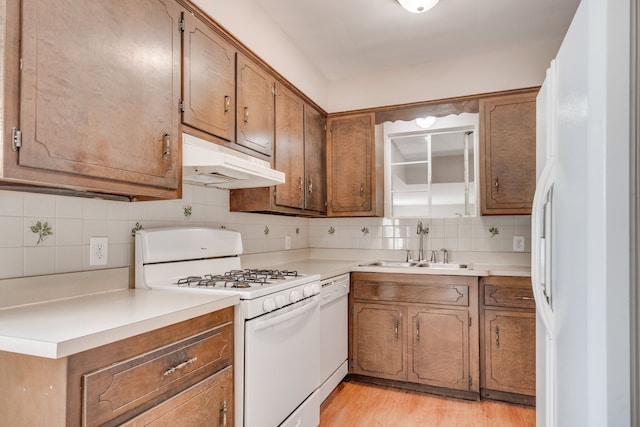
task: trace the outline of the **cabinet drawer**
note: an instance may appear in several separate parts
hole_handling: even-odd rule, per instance
[[[232,323],[224,325],[160,348],[87,374],[82,376],[83,392],[83,426],[97,426],[112,421],[106,425],[116,424],[155,405],[187,387],[192,385],[215,372],[231,364],[233,355],[233,332]]]
[[[468,285],[428,283],[419,284],[396,282],[381,282],[365,280],[358,280],[354,282],[353,297],[357,299],[376,301],[437,304],[442,305],[469,306],[469,289]]]
[[[484,306],[490,306],[535,309],[535,303],[531,287],[495,285],[486,284],[484,288]]]

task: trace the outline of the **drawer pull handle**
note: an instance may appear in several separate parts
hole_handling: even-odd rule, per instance
[[[495,340],[496,348],[499,348],[499,329],[496,325],[495,330]]]
[[[496,178],[494,183],[495,191],[497,192],[501,191],[500,190],[499,178]]]
[[[360,188],[360,196],[364,196],[364,185],[361,185]]]
[[[420,327],[418,322],[416,325],[416,341],[419,342],[420,342]]]
[[[187,366],[188,365],[193,363],[197,361],[197,357],[196,357],[189,359],[179,364],[168,369],[164,372],[164,376],[168,376],[176,371],[181,369]]]
[[[227,401],[225,400],[223,404],[223,406],[220,412],[222,413],[222,426],[227,426],[227,414],[228,410],[227,405]]]
[[[535,299],[533,297],[523,296],[514,296],[513,298],[514,300],[523,301],[531,301]]]
[[[308,184],[308,191],[310,195],[313,191],[313,186],[312,179],[309,179]]]
[[[224,99],[224,113],[228,113],[230,111],[231,107],[231,101],[230,96],[225,96]]]
[[[244,120],[243,120],[245,124],[248,124],[249,122],[249,107],[244,107]]]
[[[166,132],[165,132],[163,136],[163,142],[164,146],[163,151],[163,157],[165,158],[169,158],[171,153],[171,137],[170,133]]]
[[[399,336],[399,334],[398,336],[399,330],[399,322],[396,318],[395,323],[395,338],[397,342]]]

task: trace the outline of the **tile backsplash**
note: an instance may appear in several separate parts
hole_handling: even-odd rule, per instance
[[[228,191],[184,184],[182,200],[135,202],[124,202],[7,191],[0,191],[0,278],[18,277],[105,268],[89,266],[89,238],[95,236],[108,236],[108,267],[130,266],[133,262],[133,232],[137,227],[150,228],[173,226],[206,226],[221,227],[241,231],[245,254],[285,250],[286,236],[290,236],[291,249],[317,248],[390,249],[418,249],[417,220],[397,220],[382,218],[333,218],[313,219],[271,215],[229,212]],[[424,246],[427,250],[444,248],[453,251],[511,252],[513,235],[524,236],[526,252],[530,246],[530,216],[500,216],[438,220],[420,219],[430,232],[424,237]]]

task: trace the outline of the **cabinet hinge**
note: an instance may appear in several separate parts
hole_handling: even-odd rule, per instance
[[[355,366],[354,360],[352,359],[350,359],[349,364],[351,368],[354,368]]]
[[[179,21],[179,28],[178,28],[181,33],[185,31],[185,22],[184,18],[181,17]]]
[[[275,84],[274,84],[271,89],[272,95],[274,96],[278,95],[276,93],[276,89]]]
[[[12,147],[13,151],[18,151],[22,144],[22,134],[20,130],[16,128],[12,128]]]
[[[329,132],[332,132],[333,130],[333,123],[329,128]],[[326,124],[325,126],[325,132],[326,130]]]
[[[184,101],[181,99],[179,99],[178,107],[179,111],[179,113],[184,113],[185,109],[184,105]]]
[[[470,389],[472,386],[472,378],[470,375],[468,379],[469,387]]]
[[[472,319],[470,316],[468,319],[468,326],[471,327],[472,325]]]
[[[278,188],[274,189],[273,195],[274,199],[274,205],[277,201],[277,189]]]
[[[354,315],[354,307],[351,307],[351,311],[350,309],[351,312],[351,315]]]

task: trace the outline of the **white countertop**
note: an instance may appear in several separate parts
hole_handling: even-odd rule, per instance
[[[18,305],[0,309],[0,351],[5,351],[50,358],[60,358],[186,320],[235,305],[239,303],[239,296],[204,295],[170,291],[131,289],[116,289],[106,291]]]

